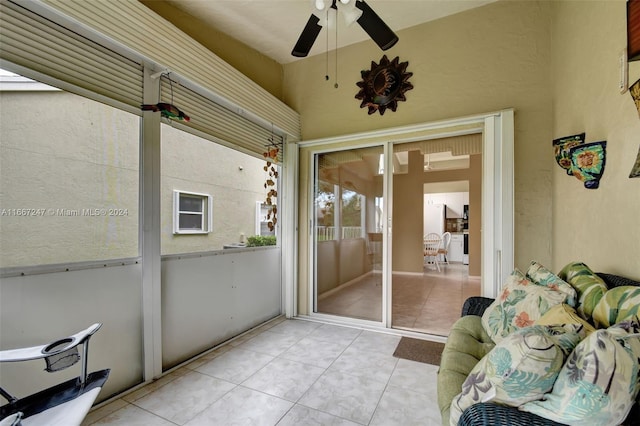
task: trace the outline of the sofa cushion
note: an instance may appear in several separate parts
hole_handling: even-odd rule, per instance
[[[576,291],[578,296],[577,313],[587,321],[591,321],[593,310],[601,298],[607,290],[607,287],[603,280],[594,273],[588,266],[581,262],[572,262],[565,266],[558,275],[562,279],[569,283]]]
[[[597,328],[605,328],[623,321],[632,319],[638,317],[640,310],[640,287],[630,286],[622,286],[608,290],[596,305],[593,311],[593,321]]]
[[[536,284],[550,287],[567,295],[566,305],[567,304],[572,307],[576,307],[577,303],[577,292],[572,286],[550,271],[541,264],[534,260],[530,264],[525,276]]]
[[[511,406],[518,406],[530,401],[539,399],[547,392],[551,390],[566,358],[583,336],[578,332],[584,328],[580,325],[571,324],[564,326],[533,326],[520,329],[506,337],[474,367],[462,386],[462,392],[455,396],[452,402],[450,412],[450,424],[455,426],[464,410],[474,404],[481,402],[493,402]]]
[[[482,317],[482,325],[495,343],[499,343],[504,337],[520,328],[530,326],[553,306],[565,302],[567,298],[567,294],[558,291],[550,287],[535,284],[525,277],[517,268],[507,279],[499,296],[485,311]]]
[[[448,424],[450,404],[455,395],[459,394],[463,383],[476,364],[495,346],[490,337],[484,330],[479,316],[469,315],[458,319],[452,326],[443,351],[437,378],[437,385],[438,403],[444,424]]]
[[[638,391],[638,357],[640,357],[640,338],[630,335],[639,331],[638,323],[625,322],[606,329],[597,330],[579,343],[564,365],[553,387],[552,392],[546,395],[543,400],[526,403],[520,409],[568,425],[584,425],[589,424],[618,425],[627,417]]]
[[[585,336],[591,334],[595,329],[592,325],[577,314],[575,309],[565,303],[554,306],[535,322],[536,325],[550,325],[573,324],[583,325]]]

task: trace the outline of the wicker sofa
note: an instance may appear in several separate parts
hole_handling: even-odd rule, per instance
[[[443,352],[438,377],[438,401],[443,420],[443,425],[449,425],[451,403],[453,399],[460,391],[462,385],[473,368],[495,345],[482,326],[481,318],[486,309],[493,303],[494,299],[482,297],[471,297],[465,301],[462,311],[462,316],[453,326]],[[458,422],[458,426],[495,425],[505,425],[548,426],[561,424],[528,412],[521,411],[515,407],[510,407],[490,402],[481,402],[470,406],[464,410]],[[640,282],[616,275],[604,273],[597,273],[609,289],[622,286],[640,286]],[[624,425],[640,425],[640,395],[636,401],[631,411],[627,416]]]

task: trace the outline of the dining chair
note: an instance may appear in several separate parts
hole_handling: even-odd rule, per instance
[[[423,240],[424,262],[428,264],[435,264],[437,271],[440,272],[440,268],[438,260],[440,246],[442,241],[440,235],[434,233],[431,233],[424,235]],[[432,259],[432,262],[429,260]]]
[[[451,234],[450,232],[446,232],[442,234],[442,243],[439,249],[438,250],[438,254],[443,256],[443,263],[448,264],[449,264],[448,259],[448,251],[451,240]]]

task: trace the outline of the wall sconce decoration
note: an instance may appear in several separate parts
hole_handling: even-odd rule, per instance
[[[640,0],[627,0],[627,47],[628,61],[633,61],[640,60]]]
[[[601,141],[573,146],[569,151],[571,162],[571,172],[575,177],[584,182],[584,187],[588,189],[597,189],[599,186],[599,182],[604,172],[606,160],[606,141]]]
[[[556,139],[553,140],[553,144],[556,161],[560,167],[564,169],[568,175],[572,175],[571,169],[572,161],[569,152],[573,147],[584,143],[586,134],[583,131],[583,133]]]
[[[391,62],[384,54],[378,65],[372,60],[370,70],[365,70],[361,71],[362,81],[355,83],[361,89],[354,97],[361,100],[361,108],[367,107],[369,116],[377,111],[383,116],[387,108],[395,112],[397,108],[397,101],[406,101],[405,92],[414,88],[407,80],[414,74],[406,71],[409,62],[399,62],[399,57],[395,57]]]
[[[629,87],[629,92],[633,99],[635,103],[635,105],[638,111],[639,116],[640,118],[640,78],[639,80],[635,82],[632,86]]]

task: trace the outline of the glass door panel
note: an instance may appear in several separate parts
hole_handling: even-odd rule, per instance
[[[380,146],[315,154],[314,193],[314,251],[315,255],[314,312],[381,322],[382,318],[382,297],[383,293],[382,278],[382,206],[383,172],[380,166],[384,147]]]

